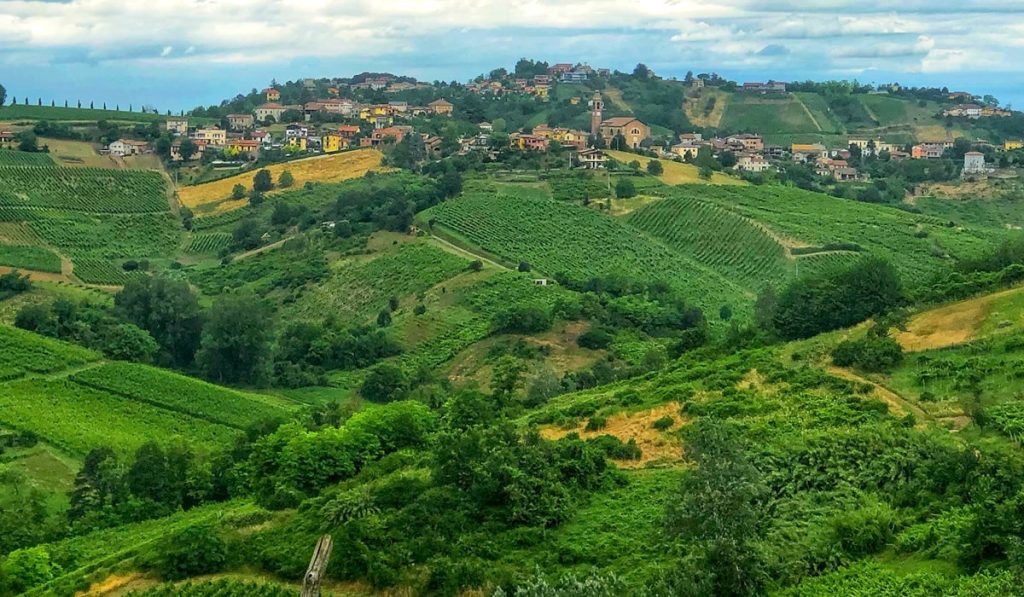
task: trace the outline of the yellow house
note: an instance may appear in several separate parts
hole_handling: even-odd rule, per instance
[[[307,138],[301,137],[295,136],[297,137],[292,137],[284,147],[287,151],[305,151],[307,148]]]
[[[1020,140],[1015,140],[1009,141],[1009,140],[1004,142],[1004,151],[1010,151],[1024,149],[1024,141]]]
[[[570,104],[573,105],[577,105],[581,102],[581,98],[577,96],[575,96],[570,98]]]
[[[340,151],[347,147],[347,142],[338,132],[328,132],[323,134],[321,138],[322,150],[325,153],[332,153]]]
[[[393,125],[394,119],[394,108],[389,105],[380,104],[364,107],[360,110],[360,119],[372,124],[377,128],[382,128]]]
[[[534,86],[534,93],[536,97],[543,99],[547,99],[549,96],[549,85],[539,84]]]

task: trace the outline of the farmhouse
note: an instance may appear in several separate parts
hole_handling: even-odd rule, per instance
[[[252,114],[230,114],[226,116],[230,127],[234,130],[246,130],[252,128],[256,122]]]
[[[805,161],[810,158],[816,159],[827,156],[827,150],[824,145],[818,144],[792,144],[790,151],[793,161]]]
[[[922,143],[912,147],[911,156],[914,159],[940,159],[943,157],[946,147],[941,143]]]
[[[188,130],[188,119],[181,117],[168,117],[165,124],[166,128],[168,132],[178,136],[187,134]]]
[[[955,117],[964,117],[972,119],[979,119],[982,115],[982,106],[975,104],[962,104],[946,109],[943,113],[944,116]]]
[[[579,165],[586,169],[604,169],[608,158],[601,149],[586,149],[576,153],[576,159]]]
[[[985,155],[979,152],[972,151],[965,154],[964,159],[963,175],[965,176],[977,174],[982,174],[986,172],[985,159]]]
[[[761,155],[744,155],[739,157],[735,168],[742,171],[756,173],[760,173],[769,170],[771,167],[768,161]]]
[[[287,109],[285,106],[275,103],[267,103],[256,108],[254,112],[255,116],[255,119],[261,122],[265,122],[268,118],[272,118],[274,121],[278,121]]]
[[[786,93],[786,84],[782,82],[772,81],[768,81],[767,83],[755,82],[747,82],[742,84],[742,91],[749,93],[755,93],[764,95],[771,94],[782,94]]]
[[[267,102],[271,103],[280,101],[281,97],[280,92],[275,88],[271,87],[263,90],[262,92],[265,96]]]
[[[256,158],[261,148],[261,140],[256,140],[234,139],[227,142],[225,149],[228,153],[235,154],[249,154]]]
[[[215,126],[207,128],[198,128],[192,133],[191,137],[198,142],[204,142],[211,145],[222,146],[226,144],[227,138],[226,131]]]
[[[1011,151],[1018,150],[1024,148],[1024,141],[1020,140],[1008,140],[1004,142],[1003,147],[1004,151]]]
[[[446,100],[442,98],[429,103],[427,106],[434,114],[447,116],[452,114],[454,109],[454,105]]]
[[[509,136],[510,147],[522,150],[533,150],[544,151],[548,149],[549,141],[546,137],[530,134],[514,133]]]
[[[147,143],[143,141],[125,139],[121,139],[110,143],[108,149],[111,156],[120,157],[139,155],[152,152],[151,146]]]
[[[626,147],[635,149],[640,147],[642,141],[650,137],[650,127],[635,117],[625,116],[606,119],[600,123],[599,133],[604,140],[606,147],[615,148],[615,138],[620,135],[624,138]]]
[[[15,137],[14,133],[4,130],[6,131],[0,131],[0,143],[10,143],[14,141]]]

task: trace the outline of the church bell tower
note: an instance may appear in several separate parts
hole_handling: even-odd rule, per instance
[[[600,92],[595,91],[593,96],[589,103],[589,107],[591,108],[591,135],[596,136],[600,134],[600,126],[602,121],[603,101]]]

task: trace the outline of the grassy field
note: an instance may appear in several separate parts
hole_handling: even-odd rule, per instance
[[[79,122],[85,122],[103,120],[114,122],[137,122],[141,123],[164,122],[167,117],[159,114],[111,110],[93,109],[86,108],[38,106],[20,104],[18,105],[7,105],[0,107],[0,121],[11,120],[45,120]]]
[[[660,160],[663,167],[663,173],[657,177],[664,183],[669,185],[688,184],[746,185],[746,183],[740,179],[718,172],[713,173],[712,177],[708,182],[699,176],[699,170],[697,166],[668,160]],[[647,163],[652,159],[627,152],[608,150],[606,154],[624,164],[635,160],[640,162],[642,170],[646,170]]]
[[[116,168],[118,164],[108,155],[100,155],[92,144],[82,141],[77,141],[49,138],[39,138],[40,145],[46,145],[49,149],[51,158],[59,165],[71,167]]]
[[[61,261],[59,256],[47,249],[35,246],[12,245],[0,244],[0,265],[16,268],[46,272],[61,273]]]
[[[776,98],[768,98],[760,96],[736,93],[731,96],[721,120],[721,128],[731,131],[758,132],[770,140],[773,135],[786,134],[823,133],[823,129],[816,122],[796,97],[790,94]]]
[[[300,187],[306,182],[338,182],[362,176],[369,171],[381,171],[382,152],[374,149],[361,149],[352,151],[321,156],[267,166],[275,182],[281,173],[287,170],[293,175],[296,187]],[[252,187],[252,180],[255,172],[249,172],[198,185],[181,187],[177,190],[181,204],[194,210],[201,216],[217,214],[233,210],[248,204],[248,199],[236,200],[231,199],[233,187],[238,184],[243,185],[248,192]]]
[[[465,244],[479,247],[512,263],[526,261],[537,271],[549,276],[561,273],[577,278],[621,273],[648,279],[662,280],[677,287],[704,308],[717,310],[722,304],[747,305],[751,299],[740,287],[709,268],[648,237],[629,225],[589,209],[549,199],[506,186],[481,184],[467,191],[460,197],[443,203],[429,210],[423,217],[433,217],[440,227]]]

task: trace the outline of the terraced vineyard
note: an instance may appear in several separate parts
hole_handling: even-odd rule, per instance
[[[525,261],[548,276],[562,273],[577,279],[621,273],[653,280],[662,280],[678,288],[708,312],[728,303],[741,312],[751,304],[753,298],[736,284],[717,272],[649,237],[630,225],[588,209],[551,200],[525,197],[499,185],[479,185],[458,198],[444,202],[428,211],[427,216],[434,218],[437,225],[458,241],[477,246],[512,263]]]
[[[0,165],[0,205],[12,207],[45,207],[73,211],[106,214],[163,212],[168,210],[163,179],[156,172],[86,168],[66,168],[31,166],[14,166]]]
[[[13,245],[0,245],[0,266],[4,266],[39,271],[57,273],[61,273],[61,261],[58,255],[47,249],[35,246]]]
[[[27,373],[52,373],[98,360],[100,356],[95,352],[75,345],[54,340],[12,327],[0,325],[0,370],[9,374],[14,373],[18,376]]]
[[[105,259],[83,257],[74,259],[73,274],[84,283],[106,285],[123,285],[135,278],[145,276],[145,272],[135,271],[126,271],[120,266]]]
[[[1004,230],[974,227],[948,227],[946,221],[889,207],[842,199],[789,187],[770,185],[755,187],[731,187],[686,185],[666,190],[665,194],[672,197],[688,197],[715,204],[764,225],[781,236],[812,246],[823,246],[835,243],[850,243],[863,247],[868,253],[886,258],[896,266],[908,284],[923,280],[949,267],[953,257],[971,255],[998,243],[1005,234]]]
[[[721,206],[705,202],[692,195],[669,198],[646,206],[632,213],[627,220],[630,224],[662,240],[671,247],[755,291],[759,289],[767,282],[776,282],[788,277],[793,268],[786,258],[784,248],[761,227]]]
[[[152,367],[118,362],[85,370],[72,376],[72,381],[92,388],[215,423],[242,429],[261,420],[283,417],[288,411],[275,400],[260,395],[246,394]]]
[[[16,151],[3,149],[0,149],[0,167],[5,166],[52,166],[55,164],[48,154]]]
[[[859,253],[842,251],[836,252],[826,252],[810,254],[797,257],[795,263],[796,268],[795,273],[801,276],[814,275],[849,266],[853,262],[862,257]]]

